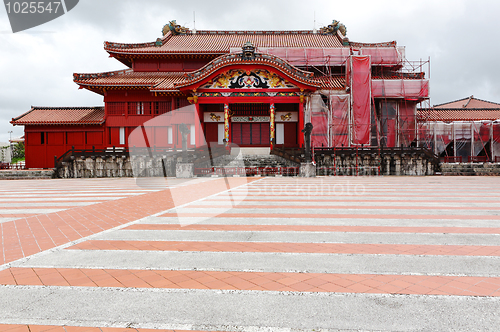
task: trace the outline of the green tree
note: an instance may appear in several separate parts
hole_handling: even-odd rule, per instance
[[[22,160],[24,160],[25,156],[25,146],[23,142],[16,143],[18,144],[13,145],[12,158],[13,159],[12,161],[13,163]]]

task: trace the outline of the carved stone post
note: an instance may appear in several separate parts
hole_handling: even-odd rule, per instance
[[[185,156],[186,158],[187,156],[187,137],[190,131],[187,125],[183,123],[179,125],[179,131],[181,132],[182,138],[182,142],[183,160]]]
[[[187,136],[190,131],[186,124],[183,123],[179,125],[179,130],[181,134],[182,138],[182,162],[176,164],[176,178],[190,178],[194,177],[194,163],[188,163],[187,148]]]
[[[308,163],[312,162],[311,151],[311,134],[313,129],[313,125],[311,123],[307,123],[302,131],[304,134],[304,141],[305,155],[305,159],[306,163]]]
[[[311,123],[307,123],[302,131],[304,134],[305,161],[305,163],[302,163],[300,167],[300,176],[305,177],[316,177],[316,166],[312,163],[311,152],[311,134],[313,129],[313,125]]]

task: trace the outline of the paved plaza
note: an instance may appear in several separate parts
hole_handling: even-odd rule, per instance
[[[58,332],[205,331],[497,331],[500,324],[500,177],[430,177],[319,177],[311,179],[285,177],[166,179],[90,179],[0,181],[0,331]]]

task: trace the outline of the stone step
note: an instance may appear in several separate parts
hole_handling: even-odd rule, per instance
[[[28,179],[52,179],[54,172],[53,170],[0,170],[0,179],[5,180]]]
[[[200,168],[207,167],[240,167],[295,167],[299,165],[278,156],[272,155],[243,155],[233,156],[229,155],[227,156],[222,156],[214,159],[211,164],[205,163],[197,165],[195,166]]]

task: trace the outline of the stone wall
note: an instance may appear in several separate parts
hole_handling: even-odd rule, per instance
[[[454,176],[463,175],[469,175],[500,176],[500,163],[442,163],[441,166],[441,171],[442,175],[456,175]]]
[[[401,155],[397,154],[393,155],[388,154],[381,156],[374,154],[373,155],[355,156],[348,155],[344,156],[337,155],[334,157],[327,155],[324,156],[316,155],[315,160],[317,168],[317,175],[399,175],[422,176],[435,174],[435,167],[429,160],[419,155],[410,155],[412,154]]]
[[[177,156],[156,156],[152,158],[148,156],[135,156],[131,157],[125,156],[110,156],[104,157],[98,156],[82,158],[77,157],[67,162],[63,162],[61,167],[56,171],[56,177],[61,178],[87,178],[136,177],[162,177],[164,176],[175,177],[175,165],[177,162]]]
[[[130,156],[102,156],[88,157],[83,159],[78,157],[63,163],[56,173],[56,177],[63,178],[93,178],[116,177],[176,177],[176,163],[183,161],[179,155],[156,156],[152,158],[148,156],[133,156],[131,161]],[[328,155],[322,156],[317,154],[315,159],[318,175],[405,175],[422,176],[435,174],[434,166],[430,161],[418,154],[393,155],[388,154],[381,157],[377,154],[369,155],[361,156],[344,156],[338,155],[334,157]],[[249,157],[245,156],[241,159],[236,159],[231,156],[223,156],[218,158],[213,162],[214,166],[243,167],[264,166],[276,167],[297,166],[296,164],[285,159],[274,155],[256,156]],[[206,165],[196,164],[196,168],[213,167],[207,163]],[[489,167],[477,172],[486,173]],[[467,166],[461,166],[465,170]]]

